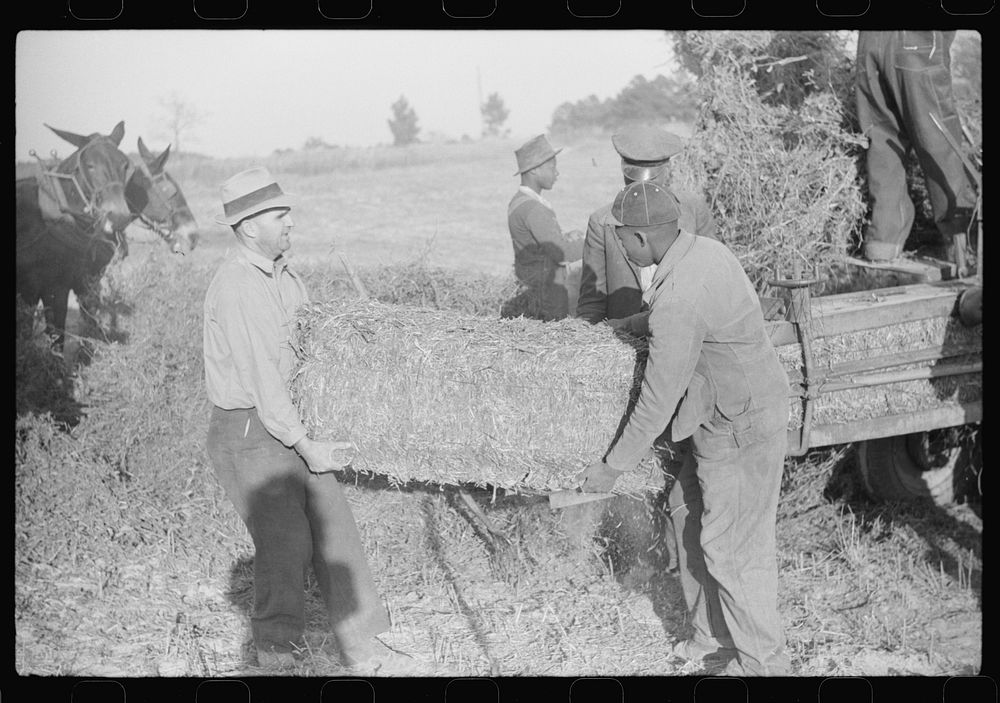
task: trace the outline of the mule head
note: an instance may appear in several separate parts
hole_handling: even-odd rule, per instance
[[[71,212],[94,219],[96,229],[107,234],[122,231],[134,218],[129,209],[125,196],[125,184],[134,169],[130,160],[118,148],[124,133],[124,121],[117,123],[110,135],[92,134],[87,137],[46,125],[56,134],[77,147],[76,151],[60,163],[55,171],[61,175],[59,183]]]
[[[129,204],[144,223],[159,234],[175,253],[185,254],[196,246],[198,235],[198,225],[178,184],[164,168],[170,153],[170,145],[158,156],[148,150],[140,136],[138,140],[138,149],[142,161],[141,168],[137,169],[128,186]]]

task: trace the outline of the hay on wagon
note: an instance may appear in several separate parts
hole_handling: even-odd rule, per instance
[[[897,372],[928,370],[945,365],[954,366],[966,365],[982,360],[982,326],[965,327],[954,317],[940,316],[825,336],[821,321],[814,329],[812,382],[819,394],[815,401],[813,422],[817,424],[835,424],[947,407],[961,406],[982,398],[982,373],[969,373],[933,378],[921,378],[865,385],[865,378],[877,373],[888,379]],[[798,343],[778,347],[779,357],[793,381],[802,379],[802,349]],[[801,426],[804,406],[800,398],[790,400],[790,428]]]

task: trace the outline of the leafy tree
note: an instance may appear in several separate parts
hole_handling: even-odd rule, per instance
[[[609,130],[616,129],[628,123],[660,122],[665,120],[692,121],[696,114],[691,82],[685,78],[680,79],[658,75],[652,81],[638,74],[615,97],[602,101],[593,95],[573,103],[564,103],[555,109],[549,131],[555,133],[585,129]]]
[[[503,125],[509,115],[509,111],[498,93],[495,92],[490,94],[486,102],[481,105],[480,109],[484,124],[483,129],[483,136],[505,136],[509,133],[509,129],[503,129]]]
[[[417,115],[404,96],[401,95],[399,99],[391,105],[393,117],[388,120],[388,124],[393,136],[395,146],[401,146],[417,142],[419,130]]]
[[[307,138],[303,146],[303,150],[316,150],[331,149],[336,147],[329,144],[323,139],[320,137],[312,136]]]

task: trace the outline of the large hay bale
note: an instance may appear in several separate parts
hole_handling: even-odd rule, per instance
[[[619,339],[609,327],[571,319],[545,323],[524,318],[504,319],[477,317],[430,309],[389,305],[368,300],[337,300],[305,306],[297,321],[301,365],[291,385],[304,422],[317,437],[330,439],[348,437],[360,446],[354,469],[386,475],[400,481],[416,480],[447,484],[468,483],[531,491],[545,491],[571,487],[578,472],[608,450],[636,387],[638,341],[633,346]],[[662,473],[650,462],[619,480],[618,491],[637,494],[663,486]]]

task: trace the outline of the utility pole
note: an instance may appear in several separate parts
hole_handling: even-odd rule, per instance
[[[481,82],[480,67],[477,65],[477,107],[477,112],[480,116],[480,136],[484,132],[482,109],[483,104]]]

